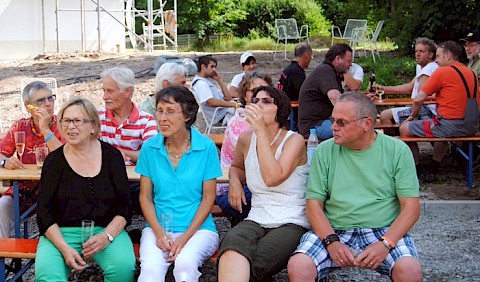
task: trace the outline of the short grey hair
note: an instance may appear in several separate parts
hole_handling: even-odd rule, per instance
[[[23,89],[22,94],[22,98],[23,102],[29,102],[32,98],[35,92],[37,92],[39,90],[44,89],[52,93],[52,88],[47,84],[41,81],[35,81],[31,82]]]
[[[164,80],[166,80],[173,86],[175,79],[180,75],[184,75],[186,78],[188,74],[188,70],[183,66],[176,63],[165,63],[161,65],[161,66],[158,70],[156,75],[155,84],[155,92],[158,92],[163,89],[162,85]]]
[[[377,117],[377,110],[375,105],[373,101],[366,95],[360,92],[346,92],[340,96],[337,102],[350,102],[354,103],[355,107],[356,117],[358,118],[367,117],[371,117],[373,121],[373,125],[375,125]]]
[[[116,68],[112,68],[104,70],[100,75],[100,76],[102,80],[106,78],[107,77],[111,77],[117,84],[120,89],[120,91],[124,91],[125,89],[130,87],[131,89],[130,100],[133,96],[134,90],[135,75],[134,72],[130,69],[126,67],[114,67]]]

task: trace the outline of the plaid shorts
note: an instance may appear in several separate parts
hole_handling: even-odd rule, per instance
[[[303,253],[311,257],[317,267],[318,275],[318,279],[321,279],[326,276],[331,269],[340,268],[331,259],[328,252],[324,247],[321,241],[312,229],[302,236],[300,243],[294,253]],[[363,251],[368,246],[380,240],[384,235],[388,229],[388,227],[380,228],[369,229],[357,228],[349,230],[335,230],[335,232],[339,237],[341,242],[345,244],[352,249],[359,248]],[[391,276],[391,272],[396,261],[402,257],[414,257],[418,259],[418,255],[414,243],[414,239],[407,233],[403,238],[396,243],[396,247],[389,253],[383,262],[376,270],[379,273]]]

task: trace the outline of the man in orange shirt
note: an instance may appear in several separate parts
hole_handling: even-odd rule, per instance
[[[436,57],[436,61],[440,67],[434,72],[415,98],[413,104],[413,109],[411,114],[400,127],[400,136],[407,136],[430,137],[461,137],[475,135],[478,129],[478,119],[479,111],[478,107],[480,94],[475,95],[478,84],[474,73],[464,65],[459,62],[462,51],[462,47],[453,41],[448,41],[438,45]],[[431,119],[423,120],[415,120],[422,106],[425,99],[436,93],[436,98],[438,115]],[[431,167],[432,171],[436,170],[446,151],[447,146],[441,146],[444,152],[435,152],[435,148]],[[415,159],[415,163],[418,164],[419,156],[418,145],[415,143],[408,143],[411,149]],[[467,107],[468,97],[476,97],[477,107]]]

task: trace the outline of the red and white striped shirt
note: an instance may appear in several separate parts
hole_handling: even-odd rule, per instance
[[[155,118],[146,112],[140,111],[134,104],[132,112],[128,118],[120,125],[114,116],[112,111],[101,108],[97,109],[100,119],[101,125],[100,140],[108,143],[119,149],[124,150],[136,151],[140,150],[144,142],[151,137],[156,135],[158,132]]]

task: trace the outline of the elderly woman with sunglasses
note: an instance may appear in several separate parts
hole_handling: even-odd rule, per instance
[[[234,155],[237,142],[241,133],[251,131],[253,127],[244,119],[246,118],[239,115],[240,111],[236,111],[235,115],[229,121],[224,134],[224,138],[221,149],[220,160],[223,168],[230,168]],[[249,105],[253,94],[254,89],[260,86],[273,86],[272,78],[268,75],[257,72],[246,73],[239,86],[239,100],[242,105]],[[217,193],[216,202],[223,211],[227,212],[240,219],[246,218],[250,209],[250,203],[251,193],[246,185],[243,186],[246,199],[246,204],[242,206],[240,210],[233,209],[228,202],[228,196],[227,192],[230,184],[220,183],[217,186]]]
[[[245,200],[241,186],[247,183],[252,193],[252,206],[247,218],[228,231],[220,245],[218,273],[219,281],[260,281],[269,277],[286,267],[289,258],[309,226],[305,213],[305,195],[308,172],[307,157],[303,136],[284,129],[291,110],[290,101],[284,92],[271,87],[262,86],[255,89],[250,105],[246,105],[247,119],[254,131],[241,134],[238,141],[233,162],[229,173],[230,185],[235,187],[240,193],[229,193],[229,201],[232,207],[239,210]]]
[[[71,269],[81,270],[87,267],[86,260],[95,260],[103,270],[105,281],[132,281],[135,270],[135,257],[132,242],[124,228],[131,222],[131,198],[127,174],[122,154],[118,149],[109,144],[99,140],[101,122],[97,111],[91,102],[82,98],[74,98],[65,103],[59,112],[61,131],[66,140],[66,144],[48,155],[44,163],[39,188],[40,193],[38,202],[37,219],[40,235],[35,264],[36,281],[66,281]],[[87,239],[82,236],[82,220],[94,220],[94,226],[91,237]]]
[[[49,86],[43,82],[39,81],[35,81],[28,84],[24,89],[22,93],[22,98],[27,109],[30,115],[28,118],[22,118],[14,123],[10,128],[5,137],[0,142],[0,158],[2,167],[11,170],[24,168],[24,164],[36,164],[35,152],[35,148],[41,146],[47,146],[51,152],[62,145],[63,140],[57,128],[57,119],[54,113],[54,105],[56,97]],[[5,238],[10,236],[14,223],[13,187],[11,187],[0,197],[0,238]],[[37,181],[21,181],[19,185],[24,210],[36,202],[36,191]],[[15,132],[25,132],[25,147],[21,162],[15,155],[16,148],[15,143]]]
[[[212,140],[204,136],[190,126],[195,122],[199,107],[192,93],[183,86],[164,88],[156,94],[156,116],[160,134],[147,140],[141,150],[136,169],[141,176],[140,183],[140,203],[147,225],[142,232],[140,252],[140,262],[141,270],[138,281],[163,281],[170,265],[174,263],[173,275],[176,281],[198,281],[201,274],[198,269],[217,249],[219,238],[211,213],[215,198],[215,190],[216,178],[222,175],[216,147]],[[173,219],[173,224],[162,224],[161,218],[169,214]]]

